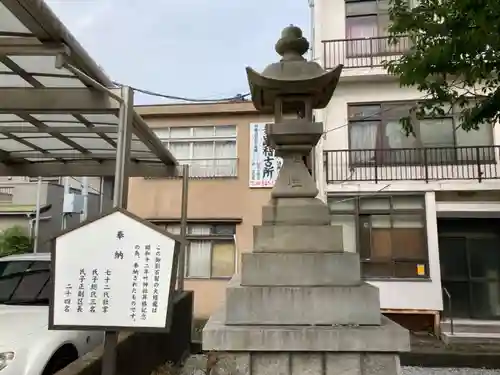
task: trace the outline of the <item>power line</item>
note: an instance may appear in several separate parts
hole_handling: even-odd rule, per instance
[[[384,113],[391,111],[398,108],[392,107],[390,107],[385,109],[366,116],[360,117],[357,118],[356,121],[361,121],[368,120],[374,117],[380,116]],[[326,134],[332,131],[333,131],[349,126],[350,122],[348,122],[344,124],[327,130],[322,133]]]
[[[188,102],[203,103],[231,102],[238,101],[245,101],[250,94],[250,93],[241,94],[241,93],[235,95],[231,97],[217,98],[206,99],[192,98],[170,95],[157,92],[132,86],[128,86],[133,90],[147,95],[164,98],[164,99],[184,101]],[[121,87],[125,85],[124,84],[114,81],[113,80],[113,84]]]
[[[396,109],[400,109],[395,106],[391,107],[381,110],[370,115],[365,116],[357,118],[356,122],[357,121],[362,121],[371,119],[371,118],[379,116],[387,112],[389,112]],[[349,122],[348,122],[344,124],[327,130],[322,133],[326,134],[332,131],[340,129],[349,126]],[[425,96],[418,99],[413,100],[417,101],[425,99]]]

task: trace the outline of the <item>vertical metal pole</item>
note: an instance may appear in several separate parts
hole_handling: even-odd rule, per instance
[[[101,213],[103,212],[104,196],[104,177],[100,177],[100,186],[99,191],[100,195],[99,208],[99,213]]]
[[[128,169],[130,162],[130,147],[132,131],[133,111],[133,92],[130,87],[124,86],[121,89],[122,102],[120,105],[120,109],[118,129],[118,140],[117,144],[115,174],[113,197],[113,206],[116,208],[127,208],[129,173]],[[105,334],[104,349],[101,375],[116,375],[116,348],[118,340],[118,332],[114,331],[107,331]]]
[[[33,252],[37,254],[39,243],[39,231],[40,217],[41,199],[42,177],[38,177],[37,185],[36,200],[35,224],[34,229],[34,239]]]
[[[66,199],[67,194],[71,193],[70,192],[70,177],[64,177],[64,199]],[[67,227],[67,213],[63,212],[62,215],[62,230],[65,230]]]
[[[81,193],[83,196],[83,208],[82,213],[80,216],[80,221],[82,222],[86,220],[88,216],[88,177],[84,177],[82,178],[81,189]]]
[[[189,174],[189,165],[185,164],[183,166],[182,182],[181,211],[181,229],[180,233],[181,237],[184,241],[180,248],[179,260],[178,269],[178,290],[183,292],[184,288],[184,284],[185,268],[186,261],[187,243],[186,238],[187,234],[188,196]]]

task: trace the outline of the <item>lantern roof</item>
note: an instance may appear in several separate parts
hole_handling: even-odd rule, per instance
[[[309,49],[309,43],[298,26],[291,25],[283,29],[280,38],[275,46],[276,52],[282,57],[280,61],[269,65],[260,74],[248,66],[246,70],[253,103],[257,110],[267,113],[273,113],[277,97],[286,96],[308,97],[312,98],[312,109],[318,109],[326,107],[336,87],[342,68],[342,64],[330,71],[326,71],[317,63],[313,61],[307,61],[303,56]]]

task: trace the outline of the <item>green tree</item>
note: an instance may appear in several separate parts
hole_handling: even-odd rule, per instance
[[[19,226],[14,226],[4,230],[0,234],[0,257],[15,254],[24,253],[28,252],[32,250],[32,242],[30,238],[27,234],[25,229]]]
[[[428,100],[422,102],[414,109],[418,118],[426,114],[432,116],[443,116],[447,110],[447,103],[460,110],[461,126],[466,130],[477,129],[484,122],[496,122],[500,116],[500,94],[499,79],[500,57],[500,0],[420,0],[412,6],[408,6],[410,0],[390,0],[389,12],[391,23],[389,30],[391,43],[396,43],[398,38],[404,36],[409,38],[410,46],[409,51],[396,60],[386,62],[385,66],[392,75],[399,76],[400,86],[416,86]],[[410,117],[402,119],[403,128],[408,132],[412,132]]]

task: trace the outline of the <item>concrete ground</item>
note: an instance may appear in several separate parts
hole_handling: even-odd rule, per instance
[[[488,369],[466,368],[433,368],[411,367],[402,367],[401,375],[500,375],[500,370],[496,369]]]

